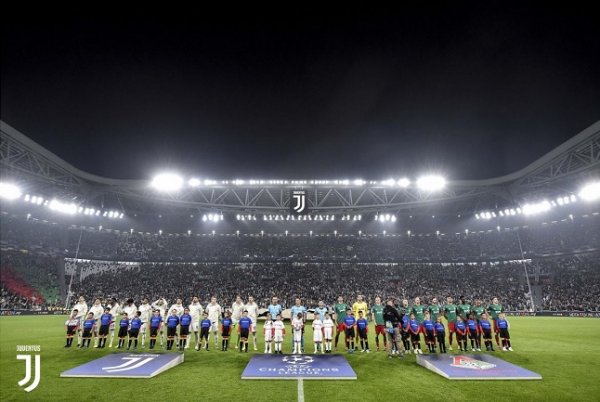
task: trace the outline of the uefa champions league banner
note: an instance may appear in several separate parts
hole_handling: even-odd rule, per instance
[[[535,380],[542,379],[541,375],[505,361],[496,357],[484,354],[478,355],[471,354],[460,355],[435,354],[431,355],[417,355],[416,358],[418,364],[450,380]]]
[[[296,380],[300,379],[307,380],[356,380],[356,374],[348,363],[343,355],[320,355],[316,356],[306,355],[254,355],[249,362],[242,374],[242,379],[281,379]]]
[[[140,354],[120,353],[105,356],[61,373],[60,377],[93,377],[116,378],[151,378],[183,362],[185,356],[181,353],[153,354]]]

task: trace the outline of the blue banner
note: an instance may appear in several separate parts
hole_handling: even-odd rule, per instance
[[[542,379],[541,375],[505,361],[499,358],[487,354],[473,355],[475,354],[463,355],[431,354],[433,355],[416,355],[418,364],[442,376],[451,380],[523,380]]]
[[[120,353],[105,356],[61,373],[61,377],[95,377],[118,378],[150,378],[179,364],[184,361],[184,355],[179,353],[157,354],[140,354]]]
[[[270,355],[254,355],[249,362],[242,374],[242,379],[287,379],[296,380],[300,379],[307,380],[325,380],[329,379],[336,380],[356,380],[356,374],[343,355]]]

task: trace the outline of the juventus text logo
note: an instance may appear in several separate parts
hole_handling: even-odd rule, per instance
[[[290,194],[290,211],[295,214],[299,215],[306,214],[308,210],[306,201],[307,195],[306,190],[292,190]]]
[[[38,354],[33,355],[29,354],[19,354],[16,356],[17,360],[25,360],[25,376],[22,380],[18,381],[18,386],[22,387],[30,382],[32,374],[32,355],[35,358],[34,363],[34,378],[32,383],[23,390],[30,393],[33,390],[38,386],[40,381],[41,359],[40,355]]]

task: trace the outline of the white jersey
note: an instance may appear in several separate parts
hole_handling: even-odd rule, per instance
[[[242,313],[245,307],[243,303],[239,303],[235,302],[232,305],[232,313],[231,317],[234,324],[238,323],[242,315]]]
[[[116,303],[114,305],[110,305],[108,306],[110,309],[110,313],[113,317],[113,322],[114,320],[114,318],[118,316],[121,312],[120,304]]]
[[[323,323],[322,321],[317,319],[318,320],[313,320],[312,326],[313,330],[313,338],[314,342],[321,342],[323,338],[323,330],[322,332],[323,327]]]
[[[166,319],[166,308],[167,304],[166,300],[162,299],[160,299],[152,303],[152,305],[151,305],[153,309],[158,309],[160,312],[160,316],[163,317],[163,320]]]
[[[176,310],[176,315],[180,318],[184,311],[184,308],[182,304],[174,304],[168,309],[169,315],[171,314],[172,310]]]
[[[303,321],[302,319],[294,318],[292,321],[293,335],[294,341],[300,341],[302,337],[302,333]]]
[[[244,308],[248,311],[248,316],[252,319],[253,323],[255,323],[257,319],[258,315],[258,305],[254,302],[252,303],[247,303]]]
[[[332,339],[334,325],[335,325],[332,319],[330,317],[329,319],[325,319],[323,322],[323,327],[325,339],[329,339],[328,340]]]
[[[77,303],[73,308],[71,312],[72,315],[73,311],[74,310],[78,310],[76,317],[81,319],[82,321],[83,319],[83,318],[87,316],[88,308],[87,303],[83,302],[85,303]]]
[[[221,306],[217,303],[213,304],[209,303],[206,308],[206,310],[208,314],[208,318],[212,323],[218,322],[221,316],[222,311]]]
[[[199,326],[201,314],[203,312],[203,308],[201,304],[199,303],[193,303],[189,305],[189,307],[190,313],[189,313],[192,318],[192,322],[191,327],[193,331],[197,331],[199,330]]]
[[[263,328],[264,330],[264,338],[265,342],[270,342],[273,338],[273,321],[269,320],[265,321]]]
[[[274,334],[274,338],[275,342],[280,342],[283,340],[283,336],[285,331],[285,326],[283,322],[284,321],[274,321],[273,324]]]
[[[92,313],[93,315],[93,319],[98,320],[103,313],[104,311],[102,305],[94,305],[89,309],[89,313]]]
[[[142,312],[140,318],[143,324],[149,321],[151,316],[152,308],[150,304],[146,303],[147,304],[141,304],[139,307],[138,311]]]
[[[128,319],[130,320],[134,317],[135,317],[138,310],[134,303],[130,304],[132,305],[125,305],[122,309],[122,311],[128,315]]]

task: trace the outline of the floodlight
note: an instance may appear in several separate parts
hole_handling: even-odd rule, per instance
[[[366,182],[364,180],[360,179],[357,179],[353,181],[353,184],[356,186],[361,186],[365,184]]]
[[[391,179],[384,180],[381,182],[383,185],[390,186],[394,186],[396,182],[394,179],[390,178]]]
[[[152,187],[159,191],[168,192],[173,192],[178,190],[182,187],[183,183],[183,178],[176,174],[170,173],[164,173],[158,175],[154,177],[151,183]]]
[[[201,181],[199,179],[195,178],[191,178],[190,180],[189,178],[188,185],[191,187],[197,187],[201,185]]]
[[[402,178],[397,181],[398,186],[405,188],[409,186],[410,184],[410,180],[407,178]]]
[[[579,194],[579,197],[588,202],[593,201],[600,199],[600,181],[596,182],[593,182],[586,185],[582,188]]]
[[[49,204],[49,208],[52,210],[68,214],[75,214],[77,211],[77,207],[75,204],[71,203],[69,204],[61,202],[55,199],[53,199]]]
[[[20,188],[13,184],[9,183],[0,182],[0,197],[10,200],[14,200],[19,198],[22,194]]]
[[[417,181],[417,185],[419,189],[427,191],[436,191],[440,190],[444,188],[446,184],[446,180],[442,177],[437,175],[428,175],[420,177]]]

